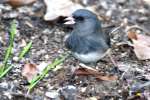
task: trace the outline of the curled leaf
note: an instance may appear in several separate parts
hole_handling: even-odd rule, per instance
[[[127,34],[129,38],[129,39],[133,40],[133,39],[137,40],[137,34],[134,32],[128,32],[128,34]]]
[[[30,81],[37,75],[38,71],[37,66],[35,64],[27,63],[29,64],[25,64],[22,71],[22,75],[26,78],[27,78],[28,81]]]
[[[128,32],[128,37],[132,40],[134,49],[134,51],[136,55],[139,60],[143,60],[150,59],[150,36],[145,35],[143,34],[139,34],[131,32]]]

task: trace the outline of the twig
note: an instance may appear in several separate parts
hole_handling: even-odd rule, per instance
[[[98,71],[97,70],[90,66],[88,66],[82,63],[79,64],[79,65],[84,68],[89,69],[94,71]]]
[[[108,51],[108,55],[111,61],[114,65],[115,67],[119,67],[118,66],[116,62],[112,56],[112,50],[110,48]]]

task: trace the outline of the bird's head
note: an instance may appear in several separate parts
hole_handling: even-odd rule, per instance
[[[84,32],[85,31],[91,32],[94,31],[98,30],[101,26],[101,24],[96,15],[97,14],[95,14],[92,12],[88,10],[84,9],[80,9],[78,10],[77,10],[73,13],[71,17],[68,17],[65,19],[66,21],[64,24],[70,25],[71,24],[73,25],[73,29],[74,28],[78,31]]]

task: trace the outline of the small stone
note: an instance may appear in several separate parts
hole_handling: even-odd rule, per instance
[[[64,100],[76,100],[77,87],[76,89],[76,87],[72,85],[68,85],[68,86],[63,87],[61,91],[60,90],[61,95],[66,99]]]
[[[13,61],[15,61],[15,62],[19,61],[19,57],[15,56],[14,58],[13,56]]]
[[[8,92],[4,92],[5,97],[6,96],[11,100],[12,99],[12,95]]]
[[[82,94],[83,93],[86,91],[87,87],[82,87],[81,90]]]
[[[37,66],[37,68],[39,73],[43,73],[41,72],[47,67],[48,63],[42,62]]]
[[[7,89],[8,89],[9,86],[7,82],[2,82],[1,84],[0,82],[0,87]]]
[[[118,4],[119,3],[122,4],[126,2],[126,0],[116,0]]]
[[[9,12],[11,13],[7,13],[3,15],[3,18],[6,19],[16,18],[20,15],[19,14],[18,12]]]
[[[45,59],[49,59],[49,55],[45,55]]]
[[[118,90],[118,93],[122,93],[122,90]]]
[[[53,90],[54,91],[46,92],[45,95],[46,96],[52,99],[59,100],[60,100],[59,93],[57,91]]]

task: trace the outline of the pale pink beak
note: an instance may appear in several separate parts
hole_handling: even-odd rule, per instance
[[[70,25],[75,24],[75,22],[74,18],[70,16],[70,17],[65,18],[65,19],[63,20],[68,21],[63,24]]]

